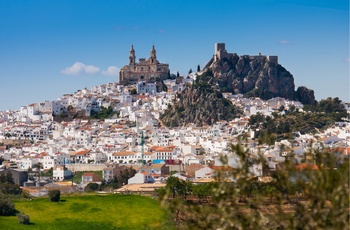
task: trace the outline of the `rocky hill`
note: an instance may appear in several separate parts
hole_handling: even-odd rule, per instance
[[[216,89],[213,83],[213,77],[208,74],[203,74],[202,76],[197,78],[193,85],[189,85],[182,93],[178,95],[178,100],[164,112],[160,118],[163,124],[169,127],[175,127],[185,125],[189,123],[194,123],[200,126],[205,125],[210,125],[220,120],[231,120],[243,113],[229,101],[223,97],[220,90]]]
[[[281,97],[292,100],[298,100],[305,104],[310,104],[314,105],[316,103],[314,93],[313,91],[305,87],[299,87],[297,91],[295,91],[294,79],[292,74],[279,64],[271,61],[267,58],[251,58],[248,55],[242,56],[235,54],[228,58],[224,58],[216,60],[215,62],[213,57],[208,63],[204,69],[206,71],[210,70],[215,78],[218,85],[222,92],[227,92],[240,93],[249,96],[255,96],[265,100],[275,97]]]

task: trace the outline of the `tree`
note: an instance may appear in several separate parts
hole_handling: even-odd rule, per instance
[[[204,201],[208,201],[208,198],[211,194],[212,184],[210,183],[204,183],[200,184],[194,185],[192,187],[193,195],[197,196],[199,200],[199,204],[200,203]]]
[[[241,166],[229,173],[218,171],[215,177],[215,182],[206,189],[210,195],[210,205],[196,205],[178,196],[180,183],[177,179],[169,177],[167,184],[169,190],[163,198],[163,202],[171,212],[179,229],[310,229],[349,229],[350,217],[348,213],[349,201],[349,161],[344,162],[340,167],[336,168],[334,158],[329,153],[322,151],[315,151],[316,166],[301,169],[291,160],[286,160],[271,176],[271,181],[266,183],[260,182],[250,174],[249,168],[252,162],[250,158],[248,149],[240,145],[231,145],[231,152],[239,157]],[[200,189],[196,185],[192,187],[193,194],[200,194]],[[255,163],[267,164],[263,159],[256,158]],[[222,164],[227,165],[227,157],[222,157]],[[173,197],[169,202],[167,197]]]
[[[136,95],[137,94],[137,90],[135,88],[131,90],[130,93],[132,95]]]
[[[99,190],[99,184],[95,183],[88,183],[86,187],[84,189],[85,192],[93,192]]]
[[[97,112],[93,110],[91,112],[91,118],[98,119],[105,119],[110,117],[116,113],[114,112],[112,107],[110,106],[107,108],[106,108],[102,106],[98,109],[100,110]]]
[[[180,180],[179,178],[172,176],[167,179],[165,188],[169,191],[173,199],[176,196],[180,196],[186,199],[186,197],[191,191],[192,184],[186,181]]]
[[[281,105],[278,110],[279,112],[283,112],[285,109],[284,105]]]
[[[18,195],[21,194],[22,190],[19,185],[15,184],[7,183],[0,183],[0,195],[1,193],[6,194]]]
[[[192,69],[190,69],[188,73],[189,74],[193,73],[192,72]]]
[[[41,176],[43,176],[52,177],[53,175],[53,168],[51,167],[47,172],[43,171],[42,173],[41,171]]]
[[[0,173],[0,195],[1,193],[6,194],[10,194],[17,195],[21,193],[22,191],[19,185],[15,184],[12,177],[12,173],[9,171],[8,171],[4,174],[5,173]]]
[[[14,215],[16,211],[14,205],[9,198],[4,197],[0,197],[0,216],[5,216]]]
[[[197,72],[200,72],[200,65],[198,65],[197,68]]]
[[[118,188],[122,187],[123,185],[128,184],[128,180],[136,174],[136,170],[132,168],[126,167],[121,170],[115,175],[110,183],[115,189]]]
[[[52,202],[58,202],[60,201],[60,197],[61,193],[60,190],[51,190],[48,192],[49,200]]]
[[[180,75],[178,71],[177,72],[176,77],[179,77]]]

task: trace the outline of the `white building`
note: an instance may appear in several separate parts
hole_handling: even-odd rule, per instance
[[[137,93],[140,94],[146,93],[151,94],[155,94],[157,92],[156,83],[146,83],[145,81],[141,81],[137,83]]]
[[[53,180],[59,181],[63,181],[64,179],[68,178],[72,175],[70,170],[65,169],[64,166],[55,166],[53,169]]]

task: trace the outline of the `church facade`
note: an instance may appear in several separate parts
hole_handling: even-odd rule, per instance
[[[158,78],[163,79],[161,80],[167,79],[169,71],[169,65],[167,64],[159,63],[156,56],[156,51],[153,44],[150,52],[150,56],[147,60],[144,58],[139,58],[139,62],[136,62],[136,58],[135,51],[132,44],[130,51],[129,58],[129,64],[122,67],[119,74],[120,80],[120,84],[126,85],[135,83],[139,81],[154,81]]]

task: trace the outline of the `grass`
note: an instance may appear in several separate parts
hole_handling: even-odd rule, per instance
[[[160,207],[158,202],[148,197],[144,197],[135,195],[126,195],[113,194],[109,195],[72,196],[65,197],[61,197],[62,201],[57,203],[48,201],[48,198],[38,198],[31,201],[27,200],[15,201],[15,209],[30,216],[31,225],[23,225],[19,224],[16,216],[12,216],[8,217],[0,216],[0,228],[9,230],[14,229],[43,229],[47,230],[54,229],[66,230],[91,229],[175,229],[174,225],[168,221],[166,211]]]

